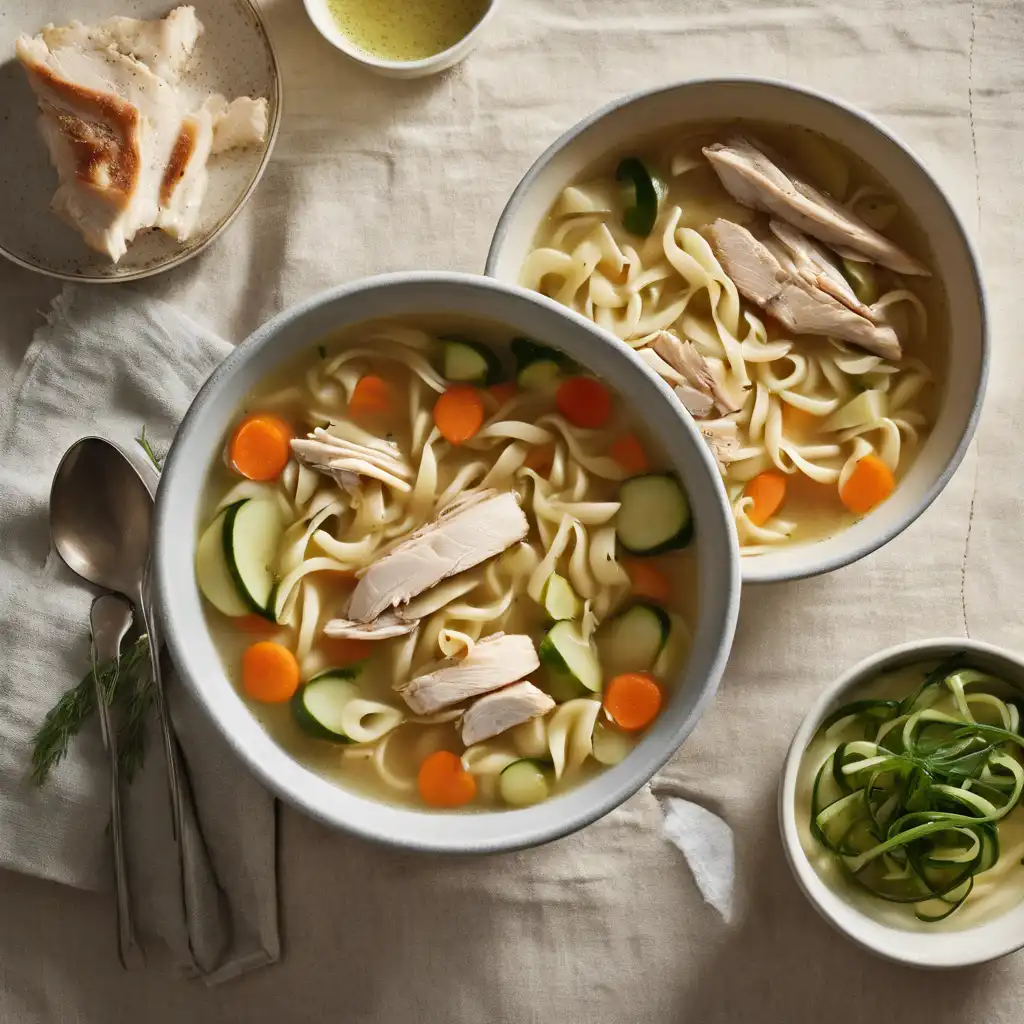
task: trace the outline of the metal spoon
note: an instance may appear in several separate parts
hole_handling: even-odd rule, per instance
[[[166,705],[159,660],[160,640],[148,596],[148,571],[152,536],[153,498],[135,467],[119,448],[105,439],[90,436],[73,444],[64,455],[55,474],[50,496],[50,524],[54,545],[64,561],[78,575],[97,586],[125,596],[134,604],[148,634],[150,661],[163,740],[171,799],[172,825],[175,840],[180,836],[181,809],[177,752]]]
[[[144,966],[145,959],[134,930],[128,872],[125,855],[121,808],[117,738],[110,720],[110,710],[100,684],[98,667],[117,662],[122,642],[131,625],[133,617],[131,605],[121,598],[111,595],[104,595],[95,599],[91,608],[92,657],[98,714],[104,747],[108,755],[110,772],[111,828],[116,886],[119,958],[125,969],[137,969]]]

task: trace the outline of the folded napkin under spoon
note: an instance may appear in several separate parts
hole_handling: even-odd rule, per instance
[[[108,695],[104,693],[100,675],[100,667],[109,663],[117,663],[122,642],[131,626],[133,615],[131,605],[121,597],[104,594],[93,601],[90,618],[92,641],[92,665],[98,715],[103,742],[109,761],[111,797],[111,819],[110,828],[114,857],[117,908],[119,960],[126,969],[137,969],[145,965],[144,955],[135,935],[128,874],[125,855],[121,808],[118,747],[116,730],[111,720]]]
[[[115,444],[98,437],[86,437],[70,446],[56,470],[50,496],[50,525],[55,547],[67,566],[91,584],[127,597],[134,605],[149,637],[149,652],[170,787],[173,832],[176,839],[180,837],[181,807],[177,750],[166,705],[160,665],[158,628],[148,597],[148,574],[152,533],[153,499],[140,475],[125,454]]]

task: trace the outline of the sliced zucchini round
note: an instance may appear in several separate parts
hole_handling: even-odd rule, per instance
[[[674,475],[666,473],[647,473],[628,479],[621,484],[619,495],[621,506],[616,518],[616,535],[624,549],[634,555],[650,555],[685,547],[693,537],[693,524],[690,504],[686,493]]]
[[[657,605],[647,602],[638,602],[603,625],[597,637],[597,641],[603,665],[610,677],[626,672],[645,672],[653,669],[668,641],[671,631],[671,621],[668,613]]]
[[[443,376],[451,381],[471,383],[483,386],[496,383],[503,378],[502,364],[497,354],[489,348],[479,343],[460,337],[442,338],[443,352]]]
[[[542,598],[543,607],[550,618],[557,621],[576,619],[583,608],[580,599],[568,581],[554,572],[548,579],[544,587]]]
[[[592,641],[584,640],[578,627],[570,621],[559,621],[548,631],[539,648],[539,659],[548,669],[555,687],[570,680],[577,691],[601,692],[602,684],[602,671],[598,654]]]
[[[535,759],[520,759],[511,763],[502,770],[499,777],[499,791],[504,802],[512,806],[528,806],[542,802],[550,796],[550,767],[543,762]]]
[[[670,631],[666,642],[652,668],[652,672],[657,678],[666,679],[671,672],[681,666],[688,655],[692,642],[690,630],[685,620],[680,616],[674,613],[668,613],[670,624]]]
[[[592,755],[600,763],[607,766],[613,766],[621,762],[632,750],[636,741],[628,734],[614,727],[598,721],[595,725],[592,735]]]
[[[552,394],[557,390],[562,378],[562,371],[556,362],[549,360],[539,360],[529,364],[517,374],[517,384],[522,389],[545,394]]]
[[[348,669],[333,669],[324,672],[310,680],[297,690],[291,701],[291,710],[297,723],[303,731],[312,737],[342,743],[353,742],[343,729],[343,713],[347,705],[361,694],[359,685],[354,681],[357,673]]]
[[[275,500],[268,498],[248,498],[229,506],[224,524],[224,549],[226,563],[242,597],[249,604],[249,609],[273,621],[273,593],[276,581],[274,567],[285,525],[281,509]]]
[[[229,509],[219,513],[203,532],[196,549],[195,566],[197,583],[203,595],[217,610],[230,617],[242,617],[251,611],[250,606],[240,591],[226,561],[225,524]]]

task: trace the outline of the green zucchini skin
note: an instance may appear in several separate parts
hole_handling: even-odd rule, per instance
[[[680,482],[673,474],[653,472],[632,477],[621,483],[619,495],[621,506],[616,519],[616,532],[619,543],[630,555],[651,556],[686,547],[692,540],[694,529],[692,513],[688,497]]]
[[[319,674],[300,686],[291,699],[290,706],[293,717],[303,732],[314,738],[344,744],[354,742],[344,733],[330,728],[308,707],[307,702],[312,688],[341,684],[350,684],[351,690],[348,696],[349,700],[357,696],[359,691],[355,681],[358,675],[358,670],[347,669],[329,669]]]

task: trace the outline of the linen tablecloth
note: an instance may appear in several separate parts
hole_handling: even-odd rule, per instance
[[[694,797],[725,818],[735,830],[739,888],[730,926],[702,902],[680,852],[662,839],[656,797],[648,790],[584,832],[536,851],[477,860],[435,859],[392,853],[334,833],[288,810],[281,815],[283,963],[211,992],[159,973],[125,975],[113,957],[113,899],[0,872],[0,1019],[6,1024],[65,1022],[289,1022],[334,1020],[352,1024],[598,1024],[656,1022],[799,1024],[831,1019],[1018,1024],[1024,1017],[1024,956],[957,973],[928,974],[888,965],[853,947],[816,916],[788,874],[776,828],[775,791],[783,754],[809,700],[847,665],[879,647],[915,637],[967,634],[1024,650],[1019,594],[1024,565],[1019,486],[1024,455],[1019,309],[1024,203],[1024,6],[1017,0],[860,0],[854,4],[812,0],[775,4],[745,0],[507,0],[478,51],[452,74],[413,83],[379,80],[348,64],[315,33],[297,0],[263,0],[284,73],[285,116],[276,154],[260,189],[234,226],[202,257],[145,286],[235,342],[277,310],[329,284],[374,272],[413,268],[482,270],[490,235],[507,195],[537,154],[574,120],[622,93],[690,76],[742,73],[776,76],[820,88],[866,108],[911,144],[948,190],[979,246],[990,293],[994,356],[987,404],[975,444],[944,495],[914,526],[880,553],[825,578],[745,591],[737,644],[717,700],[654,789]],[[10,265],[0,267],[0,401],[56,285]]]

